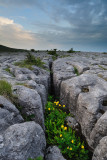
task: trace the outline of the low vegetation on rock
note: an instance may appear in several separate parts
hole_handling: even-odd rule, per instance
[[[81,142],[80,138],[76,136],[75,131],[71,130],[73,129],[69,127],[68,126],[65,122],[65,119],[69,114],[68,115],[65,111],[66,106],[59,103],[59,101],[55,101],[53,102],[51,97],[50,101],[47,102],[45,116],[45,124],[46,128],[47,144],[50,145],[56,145],[60,148],[62,153],[67,159],[78,160],[88,160],[88,151],[85,149],[84,142]]]
[[[58,54],[56,52],[57,49],[52,50],[48,51],[49,56],[50,55],[54,55],[52,56],[58,57]]]
[[[15,65],[21,67],[27,68],[31,70],[33,69],[32,66],[35,65],[39,67],[43,68],[44,62],[42,62],[42,61],[39,57],[35,58],[35,56],[28,52],[27,56],[26,54],[26,59],[22,61],[18,62],[15,62],[14,66]]]
[[[7,81],[3,80],[0,80],[0,95],[2,95],[7,98],[13,97],[12,96],[12,88],[11,83],[10,85]]]
[[[69,53],[74,53],[75,52],[72,47],[71,49],[66,52]]]
[[[43,160],[43,157],[40,156],[34,159],[30,158],[27,160]]]

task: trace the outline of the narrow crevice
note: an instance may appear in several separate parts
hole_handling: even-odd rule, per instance
[[[92,160],[93,152],[91,148],[89,146],[84,135],[82,133],[81,127],[79,123],[78,131],[76,131],[74,130],[77,137],[80,137],[81,141],[84,141],[84,143],[86,147],[86,148],[89,152],[88,157],[89,155],[89,159],[87,160]],[[54,87],[53,78],[52,63],[50,65],[50,93],[48,93],[54,97],[54,99],[58,98],[55,96],[55,91]],[[86,86],[85,86],[81,88],[82,92],[89,92],[89,88]],[[59,90],[61,87],[61,83],[65,80],[67,80],[65,79],[63,80],[61,80]],[[78,95],[76,99],[76,104],[77,106],[77,101],[79,94]],[[48,145],[45,147],[47,148],[50,146]],[[68,113],[70,113],[68,109],[67,112]],[[68,79],[72,78],[73,77],[69,77]]]

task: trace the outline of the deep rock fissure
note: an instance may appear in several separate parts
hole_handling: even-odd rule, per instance
[[[89,160],[92,160],[93,152],[93,151],[89,145],[88,144],[85,137],[82,133],[82,132],[81,128],[80,123],[78,129],[79,129],[77,133],[76,131],[76,136],[79,137],[80,137],[81,141],[84,141],[86,149],[89,151],[88,157],[89,155]],[[53,72],[52,67],[53,63],[51,63],[50,68],[50,76],[51,82],[50,95],[51,95],[55,98],[53,99],[59,99],[60,95],[60,91],[59,93],[59,96],[56,96],[55,92],[55,88],[53,87],[55,87],[53,81]],[[88,86],[84,86],[81,88],[82,92],[89,92]],[[71,79],[71,77],[69,78],[67,78],[63,80],[61,80],[60,85],[61,88],[61,83],[66,80]],[[69,110],[66,110],[67,113],[70,113]],[[79,93],[78,96],[75,98],[78,99]],[[49,147],[48,145],[47,148]],[[77,100],[76,101],[77,103]],[[74,118],[74,115],[73,116]]]

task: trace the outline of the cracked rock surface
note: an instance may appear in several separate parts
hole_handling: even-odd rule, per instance
[[[99,148],[101,148],[103,137],[107,137],[107,75],[107,55],[102,56],[104,55],[101,53],[96,53],[90,54],[92,53],[76,54],[75,52],[75,56],[73,53],[72,57],[63,58],[63,59],[60,58],[53,62],[53,80],[55,91],[56,96],[60,96],[60,102],[62,105],[66,105],[66,109],[70,111],[75,117],[75,118],[79,124],[80,124],[82,133],[85,137],[89,145],[94,152],[95,149],[95,152],[93,160],[101,160],[100,158],[105,156],[102,156],[101,152],[99,152]],[[106,155],[105,150],[107,153],[107,147],[102,147],[102,153],[103,151]],[[103,157],[102,160],[103,160],[107,159],[107,157],[104,159]],[[96,154],[97,158],[95,159]]]

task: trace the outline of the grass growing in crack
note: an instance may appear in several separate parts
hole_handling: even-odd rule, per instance
[[[75,67],[74,66],[74,71],[77,76],[79,76],[79,73],[77,68]]]
[[[19,85],[21,85],[31,89],[32,89],[34,88],[29,85],[25,83],[18,83],[20,82],[14,84]]]
[[[4,70],[8,72],[14,77],[15,77],[13,73],[11,72],[9,67],[5,68]]]
[[[75,132],[65,123],[65,119],[68,115],[67,113],[62,110],[66,107],[65,105],[61,106],[59,103],[59,101],[51,102],[53,101],[48,101],[47,106],[46,104],[45,119],[46,134],[47,140],[47,144],[50,145],[57,145],[61,150],[61,151],[66,158],[72,160],[88,160],[88,151],[85,149],[84,142],[81,142],[79,137],[76,137]],[[52,100],[52,97],[48,98],[51,100]]]
[[[35,58],[35,56],[30,53],[29,53],[26,55],[26,59],[22,61],[18,62],[15,62],[14,65],[27,68],[31,70],[33,70],[32,64],[33,65],[35,65],[39,67],[44,68],[44,64],[46,63],[42,62],[42,61],[39,57]]]
[[[98,73],[98,77],[99,77],[105,80],[106,82],[107,80],[107,78],[104,78],[103,75],[99,74]]]
[[[107,70],[107,68],[102,67],[104,66],[98,65],[101,69],[106,70]]]
[[[0,95],[4,96],[4,97],[12,102],[20,112],[25,121],[29,121],[33,119],[34,117],[35,119],[35,115],[34,114],[30,115],[26,115],[22,112],[23,108],[23,107],[18,104],[18,97],[16,95],[12,94],[12,88],[11,84],[4,80],[0,80]]]
[[[7,98],[12,97],[12,88],[11,83],[10,85],[7,81],[3,80],[0,80],[0,95],[1,95]]]
[[[30,158],[27,160],[43,160],[43,158],[44,157],[40,156],[34,159]]]

